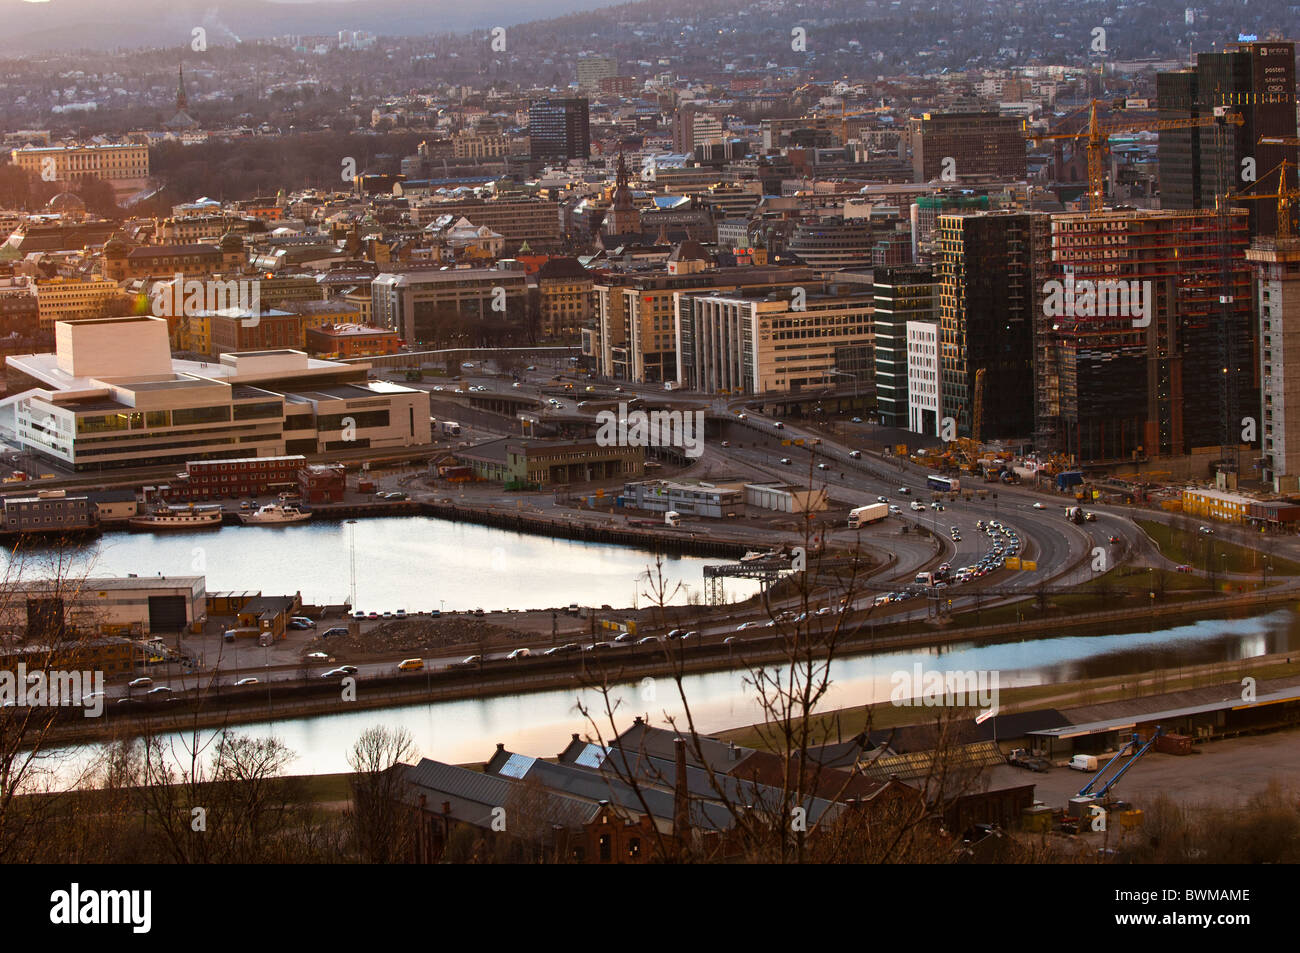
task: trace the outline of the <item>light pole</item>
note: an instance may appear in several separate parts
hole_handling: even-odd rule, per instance
[[[356,612],[356,570],[355,547],[355,526],[357,522],[355,519],[348,519],[346,523],[348,530],[350,557],[350,589],[349,602],[352,613]]]

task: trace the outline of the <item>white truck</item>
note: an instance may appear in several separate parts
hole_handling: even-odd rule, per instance
[[[680,516],[678,512],[674,511],[667,511],[665,514],[665,525],[675,527],[680,526]]]
[[[441,430],[444,435],[451,436],[460,436],[461,432],[461,428],[458,422],[445,420],[441,422]]]
[[[889,514],[889,505],[885,503],[875,503],[855,508],[850,513],[848,519],[848,527],[853,530],[886,518]]]

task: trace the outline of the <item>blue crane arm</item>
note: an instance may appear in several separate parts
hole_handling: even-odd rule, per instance
[[[1136,753],[1097,794],[1098,797],[1103,796],[1120,778],[1132,765],[1138,761],[1163,733],[1162,727],[1158,726],[1147,743],[1140,748]]]
[[[1081,797],[1091,795],[1091,789],[1116,761],[1120,758],[1132,747],[1136,747],[1139,737],[1134,733],[1131,740],[1123,745],[1117,752],[1088,782],[1077,794]]]

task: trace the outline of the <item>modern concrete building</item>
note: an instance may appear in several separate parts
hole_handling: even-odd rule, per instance
[[[190,459],[312,454],[349,449],[416,446],[430,442],[429,393],[382,381],[368,381],[366,363],[343,364],[312,359],[298,350],[227,353],[217,362],[172,360],[168,346],[166,321],[156,317],[132,317],[57,324],[55,353],[17,355],[6,358],[10,397],[0,402],[1,420],[24,449],[76,471],[182,462]]]
[[[940,331],[937,321],[908,321],[906,325],[906,356],[908,411],[906,429],[914,433],[941,436],[942,398],[942,378],[939,354],[940,348]]]
[[[590,155],[590,142],[588,100],[584,98],[549,98],[532,102],[529,106],[529,136],[531,155],[533,159],[587,159]]]
[[[1296,493],[1300,488],[1300,239],[1264,239],[1256,240],[1246,252],[1246,259],[1254,264],[1259,318],[1259,339],[1261,395],[1260,417],[1257,428],[1262,454],[1261,479],[1273,482],[1275,492]]]
[[[903,265],[875,268],[872,273],[872,290],[874,298],[873,331],[874,376],[878,412],[882,426],[912,429],[909,396],[910,366],[910,348],[909,325],[916,321],[936,321],[933,271],[927,266]]]
[[[795,288],[776,291],[746,288],[715,294],[680,294],[678,322],[678,378],[686,388],[711,393],[752,393],[787,392],[816,387],[841,387],[850,379],[861,397],[870,393],[873,297],[869,288],[810,282]]]
[[[526,314],[528,289],[526,271],[491,268],[459,268],[379,274],[372,283],[373,324],[396,332],[405,343],[435,342],[448,333],[459,332],[461,322],[524,322]]]
[[[974,179],[992,179],[1006,181],[1023,181],[1027,173],[1027,154],[1021,118],[1013,116],[1003,116],[995,111],[928,113],[910,120],[908,129],[912,144],[914,182],[947,181],[957,182]]]
[[[710,518],[721,518],[745,503],[744,485],[714,485],[706,483],[682,483],[660,480],[625,484],[622,494],[624,505],[655,512],[675,511],[681,514]]]

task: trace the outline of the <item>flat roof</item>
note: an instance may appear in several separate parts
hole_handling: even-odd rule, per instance
[[[1227,695],[1220,700],[1148,712],[1126,714],[1107,719],[1027,732],[1030,735],[1064,739],[1133,728],[1137,725],[1176,719],[1193,715],[1223,710],[1240,710],[1293,701],[1300,701],[1300,684],[1257,695],[1255,702],[1243,702],[1239,693]]]

